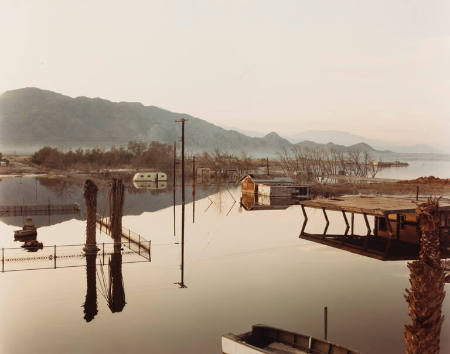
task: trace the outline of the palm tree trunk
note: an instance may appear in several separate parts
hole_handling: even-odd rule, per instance
[[[96,245],[96,219],[97,201],[97,197],[98,187],[89,179],[85,181],[84,190],[84,196],[86,204],[87,223],[86,228],[86,243],[84,249],[86,253],[95,253],[99,250]]]
[[[440,217],[438,200],[434,199],[429,199],[426,203],[422,204],[417,208],[416,213],[420,228],[421,236],[420,240],[421,244],[419,259],[408,264],[410,271],[410,279],[411,289],[406,289],[406,293],[405,298],[408,304],[412,324],[405,326],[406,353],[413,353],[417,354],[430,353],[439,353],[440,347],[440,332],[444,318],[442,315],[442,303],[445,297],[444,284],[444,270],[441,264],[440,257],[440,242],[439,235]]]

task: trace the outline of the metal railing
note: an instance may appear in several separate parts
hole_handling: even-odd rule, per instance
[[[123,255],[123,263],[151,262],[151,241],[142,241],[134,249],[130,249],[127,242],[117,243],[98,243],[95,245],[77,244],[71,245],[61,245],[30,247],[25,248],[21,247],[11,248],[1,248],[1,271],[4,272],[24,270],[43,269],[51,269],[71,267],[78,267],[86,265],[86,256],[95,256],[97,260],[98,264],[105,264],[105,260],[108,256],[119,253]],[[94,249],[96,248],[98,252],[86,252],[85,249]]]
[[[122,236],[121,234],[122,239],[126,240],[127,247],[133,250],[140,254],[142,252],[150,252],[151,244],[151,240],[147,240],[137,233],[125,227],[122,227]],[[110,235],[111,233],[110,227],[109,218],[107,218],[97,214],[97,225],[100,230]]]

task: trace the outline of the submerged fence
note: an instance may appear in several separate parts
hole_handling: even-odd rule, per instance
[[[71,267],[80,267],[86,265],[86,254],[84,250],[87,244],[76,244],[72,245],[59,245],[36,247],[1,248],[1,271],[4,272],[24,270],[43,269],[51,269]],[[119,243],[97,243],[98,252],[96,254],[97,264],[104,264],[110,255],[121,253],[123,263],[151,262],[151,241],[146,241],[142,240],[139,244],[133,244],[133,248],[129,248],[129,243],[125,242]]]

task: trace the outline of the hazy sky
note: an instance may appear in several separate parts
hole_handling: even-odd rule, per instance
[[[450,1],[398,1],[394,0],[354,1],[284,0],[164,1],[0,0],[0,91],[30,86],[48,89],[72,96],[102,97],[116,101],[136,101],[194,115],[219,125],[266,132],[274,131],[287,135],[310,129],[330,129],[343,130],[373,138],[397,139],[403,143],[426,143],[436,146],[450,146]]]

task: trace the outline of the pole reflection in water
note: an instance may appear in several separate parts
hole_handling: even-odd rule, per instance
[[[84,319],[88,322],[92,321],[98,312],[97,302],[96,279],[96,264],[97,254],[95,253],[93,254],[86,254],[86,271],[87,289],[85,302],[83,306],[84,308]]]
[[[124,286],[122,274],[122,255],[119,253],[113,253],[110,259],[109,266],[109,273],[110,279],[108,297],[108,305],[113,313],[122,311],[126,304]]]
[[[437,200],[429,200],[428,202],[419,206],[416,212],[420,221],[421,241],[421,247],[419,255],[419,259],[408,264],[410,271],[410,278],[411,290],[407,289],[405,297],[408,304],[412,324],[405,326],[406,353],[438,353],[440,349],[440,334],[442,325],[444,318],[442,315],[442,304],[445,297],[444,285],[445,281],[445,275],[443,266],[441,262],[439,226],[440,228],[440,219],[439,208]]]
[[[105,299],[112,313],[122,312],[126,304],[124,285],[122,273],[122,253],[113,253],[110,257],[108,264],[108,272],[106,277],[104,270],[104,265],[100,264],[97,270],[96,264],[97,254],[92,254],[86,255],[86,263],[87,261],[86,272],[87,286],[86,299],[84,305],[84,319],[88,322],[92,321],[98,313],[97,294],[97,276],[100,283],[100,293]]]

